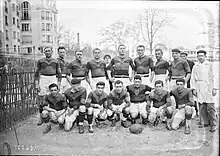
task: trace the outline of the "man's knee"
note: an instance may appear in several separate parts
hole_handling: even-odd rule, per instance
[[[173,110],[172,107],[167,107],[165,110],[165,116],[169,119],[171,119],[173,114]]]
[[[58,118],[58,122],[59,124],[63,124],[65,119],[65,116],[63,115]]]
[[[185,113],[188,114],[193,114],[194,109],[192,108],[194,107],[189,106],[185,106]]]
[[[131,112],[130,114],[133,119],[135,119],[138,115],[138,113],[136,112]]]
[[[82,106],[80,106],[78,110],[80,111],[78,112],[86,112],[86,108],[83,104]]]
[[[49,112],[45,110],[41,113],[42,122],[43,120],[44,123],[48,123],[50,120]]]
[[[87,108],[87,113],[90,115],[94,114],[93,113],[93,109],[94,108],[91,107]]]

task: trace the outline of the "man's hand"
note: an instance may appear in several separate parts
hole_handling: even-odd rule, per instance
[[[214,97],[217,93],[217,89],[213,88],[212,93],[212,94]]]
[[[192,94],[197,97],[197,91],[194,89],[192,89]]]
[[[165,80],[166,84],[169,80],[169,77],[166,77]]]
[[[108,79],[113,83],[114,83],[115,79],[116,78],[112,77]]]
[[[162,111],[163,107],[164,106],[160,106],[157,111],[157,115],[160,115],[158,114]]]
[[[178,109],[180,109],[185,108],[185,104],[181,104],[183,105],[178,105]]]
[[[56,111],[54,113],[57,118],[60,116],[60,112]]]
[[[129,79],[131,83],[133,79],[133,76],[130,76]]]

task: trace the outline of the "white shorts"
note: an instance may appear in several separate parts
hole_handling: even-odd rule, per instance
[[[149,77],[143,76],[147,74],[138,74],[136,75],[140,75],[142,79],[142,84],[147,85],[151,87],[152,87],[152,83],[150,81],[150,77],[148,76]]]
[[[165,109],[162,109],[159,113],[158,110],[160,108],[152,107],[150,109],[150,113],[148,117],[148,119],[150,123],[154,123],[154,122],[156,119],[157,115],[159,115],[161,120],[164,120],[165,116],[164,117],[165,111]]]
[[[146,107],[147,103],[145,102],[141,102],[143,103],[131,103],[130,107],[129,108],[130,113],[138,113],[136,114],[140,113],[140,115],[142,115],[146,116],[147,114]]]
[[[110,90],[110,88],[108,80],[107,81],[106,77],[98,77],[96,78],[92,78],[91,85],[92,83],[92,90],[95,90],[96,88],[96,84],[100,81],[104,82],[105,84],[104,92],[108,94],[109,94]]]
[[[115,111],[122,112],[123,108],[125,107],[126,103],[122,103],[121,105],[116,105],[112,104],[113,110],[113,111],[109,109],[107,111],[108,116],[110,116],[114,113],[112,112]]]
[[[63,114],[57,118],[57,117],[54,112],[48,112],[47,110],[43,110],[42,115],[41,113],[42,118],[46,118],[49,114],[50,119],[55,122],[63,123],[65,118],[66,113],[62,113],[65,111],[64,109],[59,111],[58,110],[59,114]]]
[[[62,78],[61,82],[60,91],[62,93],[63,93],[68,89],[71,87],[71,86],[68,81],[67,78]]]
[[[57,81],[56,75],[52,76],[48,76],[40,75],[39,83],[40,89],[39,95],[43,95],[41,96],[48,94],[49,92],[49,85],[53,83],[58,84],[58,79]]]
[[[78,110],[74,110],[74,111],[71,115],[67,115],[65,116],[65,120],[64,129],[66,130],[70,130],[72,126],[73,123],[76,119],[79,114],[79,111]]]

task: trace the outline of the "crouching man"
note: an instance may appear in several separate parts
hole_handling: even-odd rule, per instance
[[[105,84],[104,82],[100,81],[96,84],[96,90],[93,91],[89,93],[86,104],[88,108],[89,107],[92,107],[93,109],[93,117],[95,118],[96,126],[98,127],[102,126],[100,124],[101,121],[105,121],[107,118],[107,97],[108,97],[107,93],[104,92]]]
[[[47,124],[47,126],[43,133],[45,134],[49,132],[51,129],[51,123],[49,122],[53,122],[57,123],[58,121],[60,129],[64,128],[63,127],[63,124],[64,122],[67,105],[65,96],[64,95],[59,93],[58,86],[57,84],[53,83],[50,86],[49,84],[49,89],[50,93],[47,95],[45,97],[43,105],[43,111],[41,115],[43,122]]]
[[[156,80],[154,86],[155,84],[155,89],[151,91],[151,92],[148,97],[147,102],[148,103],[147,106],[150,106],[152,102],[152,107],[150,107],[149,115],[148,118],[149,122],[153,123],[155,127],[156,125],[157,127],[158,123],[162,120],[163,122],[166,116],[167,119],[166,120],[167,125],[167,129],[169,130],[171,129],[170,124],[172,116],[173,110],[172,106],[171,108],[171,103],[170,94],[168,91],[164,90],[163,89],[163,81],[159,80]]]
[[[129,92],[130,96],[131,105],[130,107],[130,111],[131,119],[132,117],[131,123],[134,124],[136,123],[136,118],[139,116],[137,115],[141,115],[142,119],[142,124],[147,124],[147,118],[148,114],[146,108],[147,104],[146,99],[146,93],[151,91],[153,89],[147,85],[141,84],[142,83],[142,79],[140,75],[135,75],[134,78],[134,84],[130,85],[126,87],[128,92]]]
[[[191,119],[193,114],[194,108],[193,110],[194,105],[194,101],[193,97],[192,90],[189,89],[184,87],[185,83],[185,80],[183,79],[177,79],[176,82],[177,88],[173,89],[170,93],[171,96],[175,96],[174,97],[176,104],[176,109],[175,113],[173,117],[173,120],[171,124],[172,129],[174,129],[175,130],[179,128],[180,123],[184,121],[185,119],[185,134],[190,134],[191,132],[191,128],[190,130],[191,124]]]
[[[66,90],[65,93],[64,93],[67,99],[68,103],[68,112],[65,119],[64,129],[67,131],[70,131],[76,121],[77,120],[79,128],[79,132],[80,134],[84,133],[84,122],[86,115],[88,121],[89,127],[88,131],[91,133],[95,132],[94,131],[92,126],[93,114],[93,109],[92,107],[86,108],[86,102],[87,92],[85,88],[81,86],[81,80],[79,79],[72,79],[71,82],[72,87]]]
[[[128,128],[127,118],[129,117],[130,98],[130,96],[129,94],[123,86],[123,82],[120,80],[116,80],[114,84],[114,89],[109,93],[108,100],[108,108],[107,112],[108,118],[111,122],[112,120],[112,127],[116,126],[116,122],[120,120],[120,115],[122,112],[121,124],[123,127]]]

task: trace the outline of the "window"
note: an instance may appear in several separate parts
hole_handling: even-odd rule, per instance
[[[42,23],[42,31],[45,31],[45,23]]]
[[[16,8],[17,16],[19,16],[19,6],[17,4]]]
[[[45,12],[43,11],[41,11],[41,19],[44,20],[45,18]]]
[[[46,20],[50,20],[50,12],[48,11],[46,11]]]
[[[14,45],[14,52],[16,52],[16,45]]]
[[[5,12],[8,13],[8,5],[6,0],[5,3]]]
[[[16,20],[13,16],[13,24],[16,24]]]
[[[24,23],[26,24],[22,24],[22,31],[31,31],[30,24]]]
[[[17,35],[16,31],[13,31],[13,39],[16,39],[16,33]]]
[[[10,45],[6,44],[6,51],[9,52],[9,46]]]
[[[15,4],[12,4],[12,9],[14,13],[16,11],[16,7]]]
[[[29,54],[30,53],[32,52],[32,47],[28,47],[27,49]]]
[[[22,3],[21,6],[22,16],[22,20],[30,20],[29,10],[30,4],[26,1]]]
[[[42,37],[42,43],[45,43],[46,41],[46,36],[44,34]]]
[[[19,19],[17,19],[17,27],[20,28],[19,21]]]
[[[32,42],[32,36],[30,35],[23,35],[22,38],[22,43],[26,43],[31,44]]]
[[[20,46],[18,46],[18,52],[20,52]]]
[[[46,43],[52,43],[52,36],[50,35],[46,35]]]
[[[17,39],[19,43],[20,41],[20,34],[21,33],[17,32]]]
[[[5,17],[5,25],[8,25],[8,18],[6,14]]]
[[[51,31],[51,24],[50,23],[46,23],[46,31]]]
[[[8,30],[6,30],[6,40],[9,40],[8,34]]]

